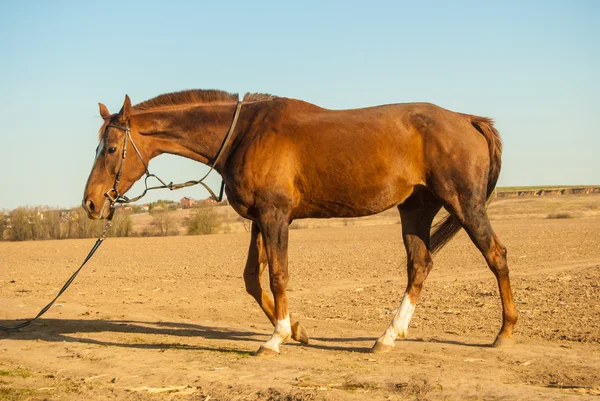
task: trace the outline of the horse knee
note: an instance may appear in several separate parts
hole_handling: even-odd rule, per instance
[[[276,294],[284,292],[287,286],[288,280],[288,273],[281,271],[270,275],[270,287],[273,294]]]

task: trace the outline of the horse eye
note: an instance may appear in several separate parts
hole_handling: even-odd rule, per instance
[[[115,148],[117,147],[111,147],[110,149],[109,147],[108,153],[111,154],[115,153],[117,149]]]

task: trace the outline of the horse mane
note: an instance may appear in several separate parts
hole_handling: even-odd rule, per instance
[[[159,108],[187,105],[213,104],[216,103],[232,103],[240,101],[238,93],[231,93],[220,90],[207,90],[193,89],[163,94],[140,103],[132,107],[136,111],[144,111]],[[271,94],[255,93],[247,93],[242,100],[247,101],[260,101],[269,100],[273,98]]]
[[[271,100],[275,98],[273,95],[264,93],[251,93],[249,92],[244,95],[243,101],[246,102],[253,102]]]
[[[142,102],[132,107],[134,111],[147,111],[160,108],[166,108],[185,105],[195,105],[225,103],[235,103],[239,101],[239,95],[236,93],[231,93],[220,90],[207,90],[193,89],[163,94]],[[246,93],[242,101],[249,102],[254,102],[271,100],[275,98],[273,95],[262,93]],[[109,118],[105,119],[102,126],[99,131],[98,135],[100,139],[116,113]]]

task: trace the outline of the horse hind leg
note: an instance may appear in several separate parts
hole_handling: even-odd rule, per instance
[[[276,321],[273,302],[268,295],[263,289],[261,283],[261,278],[263,273],[268,265],[267,257],[262,236],[259,230],[257,223],[252,222],[251,238],[246,265],[244,272],[244,279],[247,292],[254,298],[270,321],[275,327]],[[292,333],[292,339],[305,344],[309,344],[309,337],[307,332],[303,326],[298,322],[294,322],[293,316],[290,316],[292,321],[291,327]]]
[[[503,319],[502,326],[493,344],[494,347],[507,346],[514,344],[512,332],[518,318],[518,313],[514,301],[509,276],[509,271],[507,261],[507,251],[494,232],[488,217],[485,206],[486,201],[485,188],[466,191],[464,185],[461,193],[471,193],[470,197],[459,197],[459,191],[444,196],[444,204],[447,210],[457,219],[468,234],[472,241],[480,251],[497,280],[503,311]]]
[[[509,270],[507,262],[507,252],[506,248],[500,241],[492,228],[484,206],[480,206],[467,210],[463,210],[463,217],[461,222],[471,239],[483,255],[490,269],[496,277],[503,309],[503,319],[502,326],[493,344],[494,347],[510,346],[514,344],[512,333],[514,326],[518,319],[518,313],[514,301],[509,276]]]
[[[408,280],[406,289],[400,305],[388,328],[384,333],[375,343],[371,350],[372,353],[387,352],[394,348],[396,339],[402,339],[406,338],[409,324],[413,314],[425,280],[433,266],[432,258],[429,249],[429,243],[430,231],[433,219],[441,207],[440,203],[435,200],[432,195],[423,193],[419,195],[414,195],[403,204],[399,206],[401,217],[404,244],[407,254],[407,272]]]

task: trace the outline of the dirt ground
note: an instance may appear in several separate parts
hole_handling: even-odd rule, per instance
[[[269,359],[253,357],[253,353],[273,330],[253,299],[245,293],[242,275],[249,238],[247,233],[186,237],[108,239],[65,294],[43,319],[18,332],[0,333],[0,399],[37,400],[127,399],[132,400],[278,400],[519,399],[597,399],[600,395],[600,216],[593,214],[568,219],[522,218],[496,218],[492,224],[508,249],[512,280],[520,318],[515,330],[516,346],[498,350],[489,346],[501,324],[501,307],[495,279],[466,235],[461,233],[437,255],[413,319],[407,340],[397,341],[395,350],[385,355],[367,353],[376,338],[384,331],[400,301],[406,280],[400,224],[391,224],[299,229],[291,231],[289,300],[291,313],[310,331],[311,345],[290,343],[282,347],[282,355]],[[94,239],[15,243],[0,243],[0,325],[10,325],[33,315],[51,299],[87,253]]]

